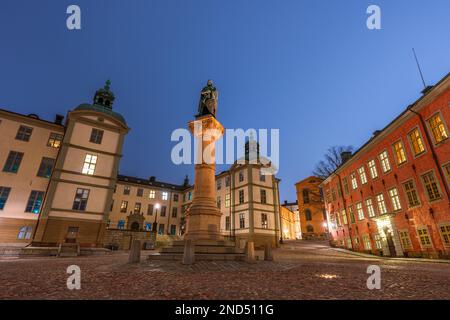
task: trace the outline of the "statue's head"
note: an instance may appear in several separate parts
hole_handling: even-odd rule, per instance
[[[210,78],[207,82],[208,87],[209,86],[212,86],[213,84],[212,80]]]

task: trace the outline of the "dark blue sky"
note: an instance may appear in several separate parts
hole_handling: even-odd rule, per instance
[[[338,1],[266,0],[227,1],[223,0],[128,0],[57,0],[2,0],[0,10],[0,107],[22,113],[38,113],[42,118],[53,119],[55,113],[64,113],[83,102],[90,102],[94,92],[110,77],[116,97],[115,110],[123,114],[132,129],[126,139],[120,173],[145,177],[153,175],[163,181],[181,183],[186,172],[193,178],[193,167],[172,165],[170,158],[171,147],[170,134],[176,128],[185,127],[196,111],[199,91],[208,78],[213,78],[220,91],[219,119],[226,128],[280,128],[280,157],[281,199],[295,200],[295,182],[309,175],[328,147],[341,144],[359,146],[366,141],[374,130],[382,128],[409,104],[419,97],[422,86],[410,47],[416,48],[428,84],[434,83],[450,71],[450,0],[418,1],[405,0],[385,1],[345,0]],[[66,7],[71,4],[80,5],[82,13],[82,31],[69,31],[66,27]],[[366,8],[371,4],[378,4],[382,11],[382,31],[371,31],[366,28]]]

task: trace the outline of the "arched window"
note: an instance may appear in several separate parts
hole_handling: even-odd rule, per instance
[[[306,221],[311,221],[312,219],[312,215],[310,210],[308,209],[306,209],[305,212],[305,217]]]
[[[308,233],[313,233],[314,231],[314,230],[313,226],[308,224],[306,228]]]

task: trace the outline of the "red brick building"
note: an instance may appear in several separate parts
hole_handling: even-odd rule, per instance
[[[438,83],[424,90],[422,97],[408,107],[395,119],[382,130],[375,132],[371,139],[358,150],[322,183],[333,244],[356,251],[393,256],[450,257],[450,206],[449,198],[450,176],[450,143],[449,139],[450,113],[450,73]]]

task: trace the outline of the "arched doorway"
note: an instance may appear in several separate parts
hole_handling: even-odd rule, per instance
[[[130,230],[131,229],[133,231],[139,231],[140,227],[139,223],[135,221],[131,224]]]

